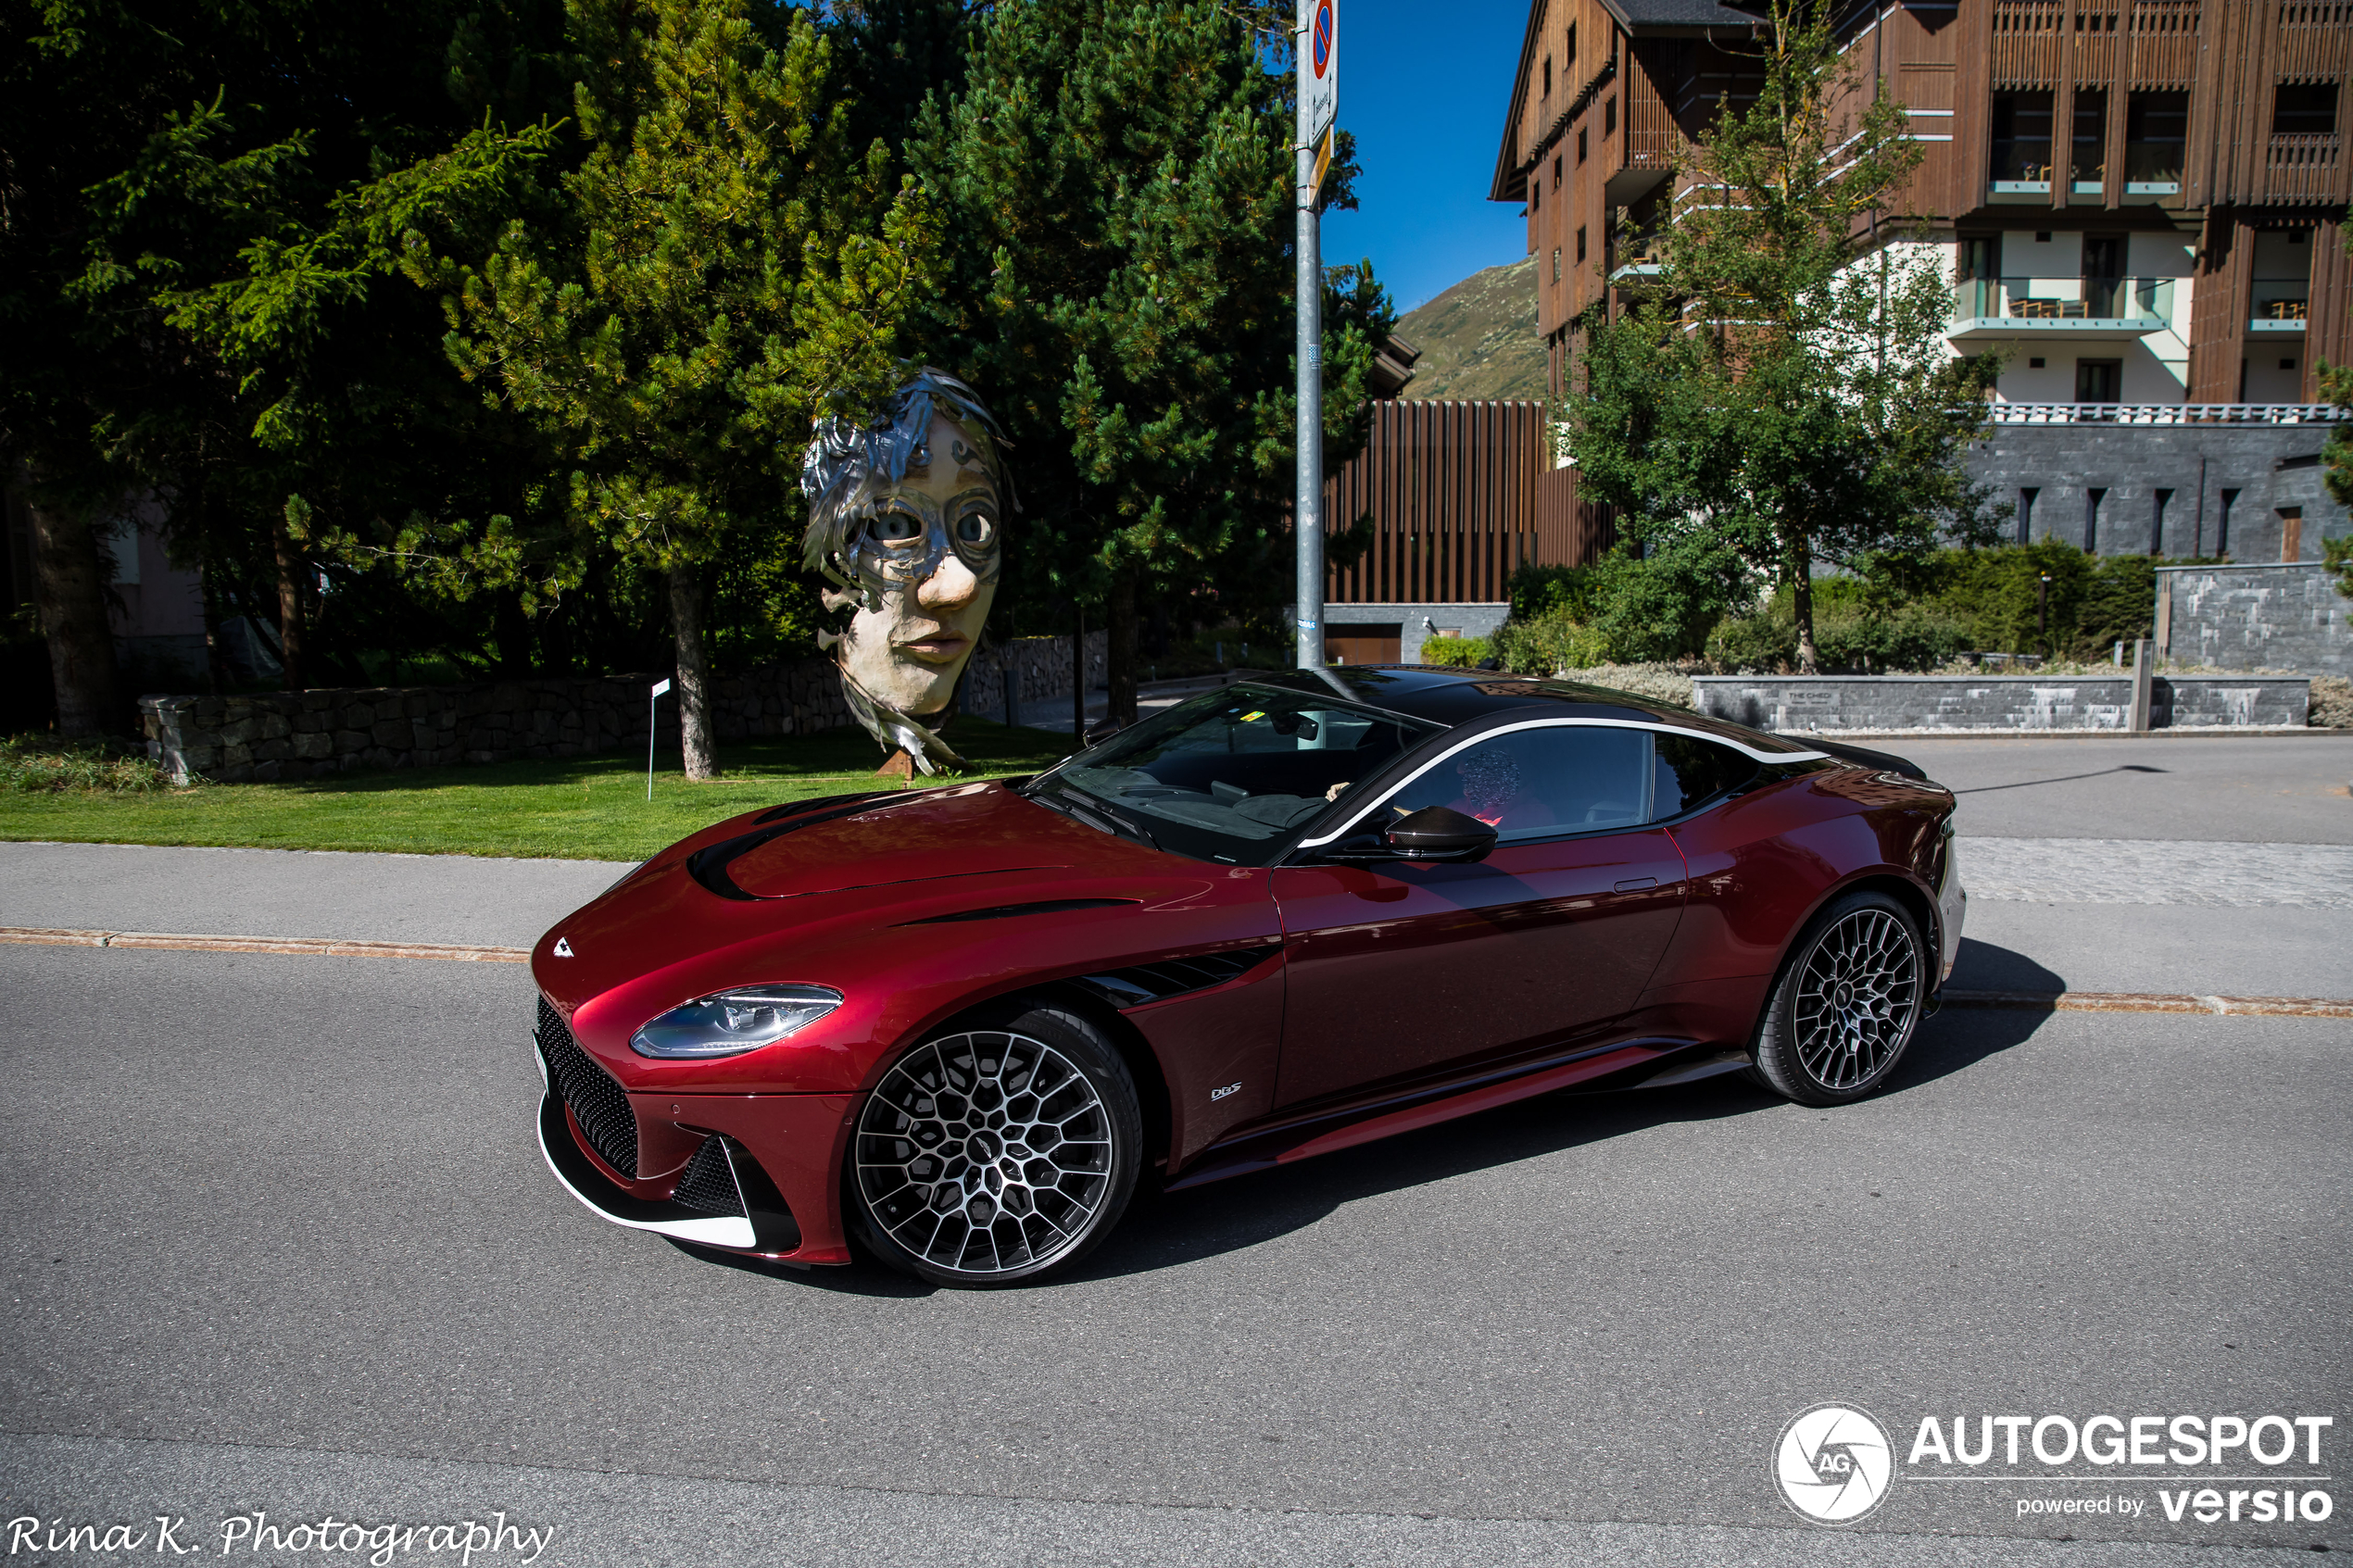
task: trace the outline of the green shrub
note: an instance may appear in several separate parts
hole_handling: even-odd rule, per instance
[[[151,793],[173,788],[163,770],[140,748],[116,740],[65,742],[49,736],[29,735],[0,739],[0,788],[18,793]]]
[[[1505,625],[1493,640],[1497,657],[1504,668],[1516,673],[1548,676],[1562,669],[1597,665],[1608,661],[1606,639],[1563,608],[1523,622],[1516,619]]]
[[[1769,608],[1754,615],[1726,618],[1714,629],[1705,650],[1711,666],[1730,673],[1772,673],[1794,668],[1797,659],[1798,641],[1793,613],[1776,616]]]
[[[1428,665],[1473,668],[1495,655],[1491,639],[1478,637],[1445,637],[1430,636],[1421,644],[1421,662]]]
[[[1598,569],[1593,566],[1542,566],[1529,564],[1516,569],[1506,581],[1506,596],[1511,604],[1510,620],[1530,623],[1550,614],[1565,612],[1579,622],[1591,619],[1593,584]]]
[[[1971,646],[1967,623],[1937,602],[1887,606],[1877,602],[1854,579],[1820,579],[1815,583],[1815,632],[1819,664],[1825,672],[1856,673],[1934,670]],[[1785,592],[1778,594],[1758,613],[1720,621],[1706,644],[1706,657],[1715,667],[1732,672],[1774,672],[1797,667],[1798,643],[1793,605]]]

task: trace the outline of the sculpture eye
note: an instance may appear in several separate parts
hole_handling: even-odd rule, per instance
[[[902,544],[921,538],[925,526],[920,519],[903,511],[889,511],[875,518],[869,525],[870,536],[879,542],[889,544]]]
[[[996,525],[993,519],[984,512],[973,512],[962,517],[956,524],[957,539],[963,544],[983,548],[993,543],[996,533]]]

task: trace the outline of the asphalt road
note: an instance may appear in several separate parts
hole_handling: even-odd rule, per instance
[[[1923,1416],[2331,1415],[2320,1465],[2208,1472],[2338,1477],[2353,1424],[2353,1351],[2344,1329],[2353,1174],[2353,1028],[2342,1021],[1950,1010],[1930,1022],[1891,1093],[1835,1112],[1806,1111],[1727,1082],[1643,1096],[1550,1098],[1150,1205],[1068,1282],[1023,1291],[936,1293],[872,1268],[773,1274],[724,1265],[598,1221],[554,1186],[530,1140],[529,978],[518,966],[0,947],[0,1166],[15,1197],[0,1230],[0,1510],[46,1529],[182,1519],[175,1539],[214,1552],[227,1518],[554,1527],[541,1562],[894,1564],[2207,1563],[2218,1549],[2353,1549],[2346,1512],[2293,1524],[2165,1520],[2158,1479],[2082,1465],[2021,1481],[1932,1480],[1933,1461],[1903,1473],[1879,1512],[1843,1533],[1806,1524],[1779,1500],[1767,1461],[1786,1419],[1827,1399],[1870,1410],[1906,1449]],[[0,851],[0,923],[251,931],[252,920],[205,919],[207,880],[245,878],[220,910],[272,909],[325,873],[347,893],[336,935],[522,942],[612,869],[402,858],[91,852],[86,919],[63,847]],[[1964,974],[2039,974],[2080,987],[2134,973],[2180,988],[2345,996],[2341,909],[2011,898],[1977,902]],[[2317,795],[2266,821],[2264,844],[2325,844],[2352,806]],[[2217,793],[2271,766],[2217,741],[2187,788]],[[2137,1500],[2144,1516],[2020,1514],[2021,1501]],[[2089,742],[2021,771],[2085,771],[2133,742]],[[161,918],[119,919],[143,855]],[[2140,837],[2055,808],[2063,838]],[[2134,823],[2196,816],[2148,796]]]

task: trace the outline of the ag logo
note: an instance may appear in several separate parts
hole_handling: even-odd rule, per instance
[[[1828,1402],[1802,1411],[1785,1425],[1774,1450],[1772,1473],[1783,1497],[1796,1512],[1815,1523],[1835,1526],[1854,1523],[1871,1514],[1884,1499],[1893,1478],[1892,1447],[1884,1428],[1868,1411]]]

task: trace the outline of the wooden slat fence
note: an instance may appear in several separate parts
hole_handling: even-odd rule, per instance
[[[1576,498],[1573,470],[1554,469],[1546,449],[1542,404],[1536,401],[1433,400],[1377,401],[1368,445],[1326,485],[1326,515],[1330,532],[1344,533],[1368,513],[1374,522],[1372,546],[1353,568],[1329,573],[1326,596],[1330,603],[1453,603],[1499,601],[1510,573],[1522,564],[1582,564],[1608,546],[1607,521]]]

